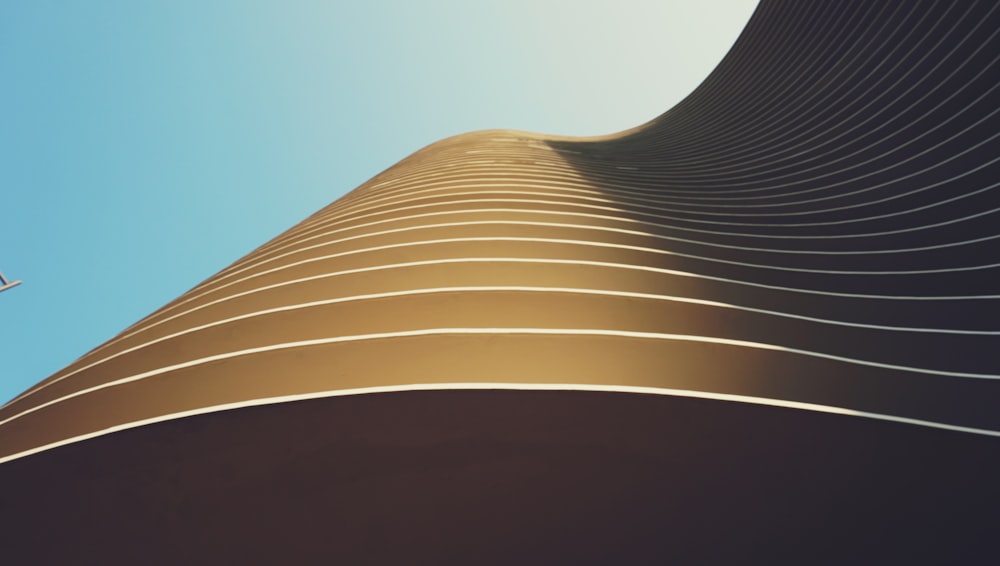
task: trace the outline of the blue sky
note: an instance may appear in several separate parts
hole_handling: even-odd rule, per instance
[[[0,2],[0,272],[24,284],[0,294],[0,403],[6,401],[420,147],[452,134],[487,128],[509,128],[570,135],[605,134],[638,125],[667,110],[695,88],[729,49],[755,7],[755,1],[469,0],[373,1],[133,0]]]

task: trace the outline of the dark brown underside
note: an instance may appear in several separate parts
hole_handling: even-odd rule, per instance
[[[0,465],[0,554],[8,564],[325,564],[540,564],[621,563],[736,564],[981,563],[995,548],[993,537],[1000,513],[1000,454],[997,439],[859,418],[707,400],[594,392],[440,391],[391,393],[331,398],[221,412],[142,427],[59,448]]]

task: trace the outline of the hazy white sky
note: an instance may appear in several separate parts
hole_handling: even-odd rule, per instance
[[[572,135],[608,134],[650,120],[680,101],[704,79],[733,43],[756,6],[754,1],[460,0],[343,2],[299,0],[180,0],[165,2],[133,0],[34,1],[0,3],[0,104],[4,117],[0,146],[0,272],[25,284],[0,295],[0,402],[10,398],[413,151],[442,137],[474,129],[509,128]]]

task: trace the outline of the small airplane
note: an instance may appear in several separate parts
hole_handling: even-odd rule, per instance
[[[0,273],[0,292],[11,288],[20,284],[22,282],[19,280],[9,281],[4,277],[2,273]]]

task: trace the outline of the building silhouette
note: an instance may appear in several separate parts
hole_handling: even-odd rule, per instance
[[[455,136],[420,150],[230,266],[0,408],[0,500],[9,552],[49,562],[247,562],[586,563],[678,560],[684,563],[980,563],[992,547],[1000,506],[1000,324],[1000,7],[992,3],[764,2],[719,67],[683,102],[647,124],[618,134],[581,140],[497,129]]]

